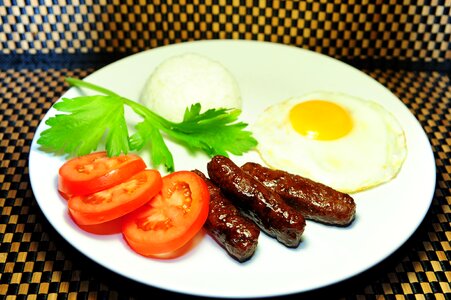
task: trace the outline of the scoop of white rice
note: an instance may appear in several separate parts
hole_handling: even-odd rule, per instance
[[[172,57],[162,62],[151,75],[148,80],[141,95],[140,102],[156,113],[169,120],[176,122],[182,122],[185,109],[196,103],[201,103],[201,112],[211,108],[241,108],[242,103],[238,84],[229,71],[219,63],[201,55],[190,53]]]

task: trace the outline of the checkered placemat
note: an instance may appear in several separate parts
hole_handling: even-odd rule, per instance
[[[451,86],[449,74],[451,67],[451,1],[326,1],[196,0],[167,1],[21,0],[0,0],[0,282],[0,298],[78,298],[123,299],[142,295],[175,299],[181,296],[138,284],[106,270],[79,253],[56,232],[44,217],[33,196],[28,176],[28,154],[35,129],[51,105],[68,87],[63,81],[66,76],[84,77],[105,63],[121,56],[164,45],[193,40],[212,39],[249,39],[282,43],[316,51],[346,61],[352,61],[396,94],[418,119],[425,130],[433,147],[437,169],[437,185],[432,205],[424,221],[409,241],[394,254],[372,269],[352,279],[324,289],[296,296],[297,299],[337,298],[354,299],[451,299],[451,248],[450,244],[451,234],[451,163],[450,112]]]
[[[52,104],[68,87],[63,80],[66,76],[84,77],[95,69],[61,69],[44,68],[40,69],[0,69],[0,183],[0,297],[11,299],[29,297],[33,299],[53,299],[57,297],[73,299],[126,299],[143,295],[147,298],[162,298],[175,299],[184,297],[133,282],[109,271],[91,261],[62,239],[46,220],[36,202],[31,189],[27,164],[31,141],[38,124]],[[324,289],[301,295],[295,295],[294,299],[329,299],[333,298],[358,299],[451,299],[450,235],[451,201],[451,163],[450,112],[451,83],[448,75],[435,72],[422,72],[374,69],[365,71],[394,92],[420,121],[430,140],[435,155],[437,168],[437,185],[432,205],[424,221],[411,239],[394,254],[372,269],[352,279]]]
[[[240,0],[122,1],[66,0],[59,1],[17,0],[0,0],[0,53],[117,53],[132,53],[159,46],[192,40],[209,39],[249,39],[289,44],[323,53],[342,60],[355,59],[377,59],[442,62],[451,59],[451,1],[395,1],[282,1]]]

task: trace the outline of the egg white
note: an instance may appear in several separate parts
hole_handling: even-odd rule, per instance
[[[388,181],[395,177],[399,171],[407,154],[405,136],[402,128],[394,116],[379,104],[341,93],[325,92],[317,92],[299,97],[294,97],[269,107],[258,117],[251,129],[259,143],[257,149],[261,157],[270,167],[283,170],[309,178],[315,181],[320,182],[342,192],[351,193],[367,189]],[[337,104],[346,109],[352,118],[353,122],[353,129],[345,136],[335,140],[322,141],[306,138],[294,130],[290,122],[289,113],[292,107],[299,103],[308,100],[326,100]]]

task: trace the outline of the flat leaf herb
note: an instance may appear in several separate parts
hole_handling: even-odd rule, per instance
[[[255,147],[258,143],[253,137],[251,132],[245,130],[247,124],[237,121],[241,111],[237,109],[211,109],[201,112],[201,105],[197,103],[186,109],[182,122],[176,123],[163,118],[139,103],[123,97],[109,90],[91,83],[74,78],[67,78],[66,81],[74,87],[85,88],[98,92],[102,95],[86,96],[81,96],[73,98],[64,98],[53,106],[60,113],[49,118],[46,123],[49,127],[42,132],[37,142],[46,151],[73,156],[81,156],[97,150],[100,143],[105,142],[105,147],[109,156],[114,156],[134,150],[149,149],[153,167],[164,165],[169,172],[175,171],[173,157],[165,142],[163,134],[193,151],[202,151],[211,157],[215,155],[241,155]],[[130,136],[125,117],[124,110],[125,105],[130,108],[143,119],[135,125],[136,132]]]

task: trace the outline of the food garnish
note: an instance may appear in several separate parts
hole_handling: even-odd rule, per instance
[[[176,123],[163,118],[141,104],[121,96],[112,91],[94,84],[74,78],[66,78],[66,81],[74,87],[85,88],[101,93],[101,95],[90,95],[71,98],[64,98],[53,106],[58,111],[65,114],[57,114],[46,121],[47,129],[42,132],[37,142],[46,151],[73,156],[80,156],[88,154],[97,149],[100,143],[104,141],[107,154],[111,157],[134,150],[140,151],[145,147],[149,147],[153,167],[164,165],[169,172],[173,172],[175,168],[172,155],[164,140],[162,133],[168,138],[172,139],[193,151],[201,150],[210,156],[219,155],[229,156],[227,154],[241,155],[256,146],[257,142],[253,137],[251,132],[245,130],[247,123],[237,121],[242,110],[221,108],[215,109],[209,109],[201,113],[201,106],[198,102],[186,109],[182,122]],[[143,120],[135,125],[136,132],[130,136],[124,111],[126,105]]]
[[[75,222],[80,225],[93,225],[111,221],[134,211],[146,203],[161,191],[162,181],[160,173],[156,170],[144,170],[137,173],[131,177],[109,188],[92,194],[84,195],[73,195],[69,197],[68,204],[68,208],[71,215]]]
[[[146,164],[142,158],[134,154],[121,155],[110,158],[105,151],[91,153],[88,155],[77,157],[67,161],[59,170],[58,175],[58,191],[64,195],[85,195],[94,193],[114,186],[146,168]]]
[[[96,152],[72,159],[65,162],[60,169],[60,179],[64,176],[66,181],[59,180],[58,189],[66,191],[63,195],[67,202],[68,212],[76,224],[85,231],[97,234],[109,234],[122,233],[129,246],[136,252],[144,256],[173,257],[181,255],[188,250],[187,246],[201,230],[208,216],[210,195],[206,184],[202,178],[193,172],[187,171],[177,171],[162,177],[158,170],[133,167],[140,158],[132,154],[108,158],[105,152]],[[81,171],[78,177],[74,175],[77,169]],[[66,185],[69,181],[73,185]],[[124,173],[124,168],[129,171]]]
[[[202,228],[208,216],[210,196],[205,182],[195,173],[188,171],[177,171],[163,177],[163,185],[159,194],[150,201],[133,212],[125,216],[122,225],[122,232],[125,239],[131,248],[136,252],[145,256],[155,256],[170,253],[179,249],[193,239]]]

